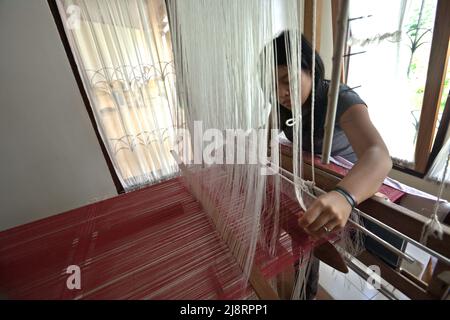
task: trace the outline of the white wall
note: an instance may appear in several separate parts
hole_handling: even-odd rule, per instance
[[[0,192],[0,231],[5,229],[77,207],[101,199],[114,196],[116,191],[78,89],[48,5],[46,0],[0,0],[0,175],[1,179]]]

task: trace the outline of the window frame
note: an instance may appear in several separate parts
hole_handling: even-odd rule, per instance
[[[446,0],[438,0],[430,55],[426,83],[419,124],[415,153],[415,171],[425,174],[429,167],[428,165],[433,146],[434,135],[437,121],[448,64],[450,50],[450,24],[447,22],[450,21],[450,1]],[[449,124],[440,123],[440,126]]]
[[[419,126],[415,148],[414,167],[410,168],[394,163],[394,169],[420,178],[424,177],[432,164],[437,154],[443,146],[444,138],[437,139],[438,135],[434,139],[438,116],[450,54],[450,23],[450,1],[446,0],[438,0],[437,4],[432,41],[424,94],[419,122]],[[332,12],[333,45],[336,43],[336,31],[337,21],[341,0],[331,0]],[[443,115],[438,130],[439,136],[444,135],[449,127],[450,115],[448,110],[445,117]],[[347,59],[343,59],[343,71],[348,69],[351,60],[349,56]],[[448,98],[444,112],[448,109],[450,109]],[[341,75],[341,81],[345,83],[344,72]]]

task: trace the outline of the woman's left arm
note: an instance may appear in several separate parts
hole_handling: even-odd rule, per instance
[[[344,189],[353,196],[358,204],[374,195],[388,174],[392,166],[392,162],[385,144],[380,135],[370,120],[366,105],[358,104],[352,106],[344,112],[339,120],[339,124],[344,131],[350,143],[358,158],[358,161],[338,185]],[[343,195],[335,191],[332,191],[319,197],[308,209],[304,215],[300,218],[299,223],[308,232],[317,237],[323,236],[326,232],[325,230],[331,230],[335,231],[344,227],[348,219],[351,212],[351,206]]]

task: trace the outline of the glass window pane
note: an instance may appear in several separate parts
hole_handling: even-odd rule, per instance
[[[350,57],[347,84],[352,87],[362,86],[356,90],[367,103],[372,120],[380,132],[388,147],[392,157],[405,165],[412,165],[414,158],[415,147],[426,80],[436,8],[437,0],[405,0],[399,1],[382,0],[378,1],[351,1],[350,8],[350,33],[349,42],[352,53],[365,52]],[[364,17],[358,20],[352,18]]]

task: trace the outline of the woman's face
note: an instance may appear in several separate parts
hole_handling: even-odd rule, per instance
[[[287,66],[278,66],[278,77],[277,92],[278,102],[285,107],[291,109],[292,104],[291,101],[290,91],[289,84],[289,75]],[[312,78],[309,72],[302,70],[301,73],[301,99],[302,105],[304,104],[310,95],[312,87]]]

